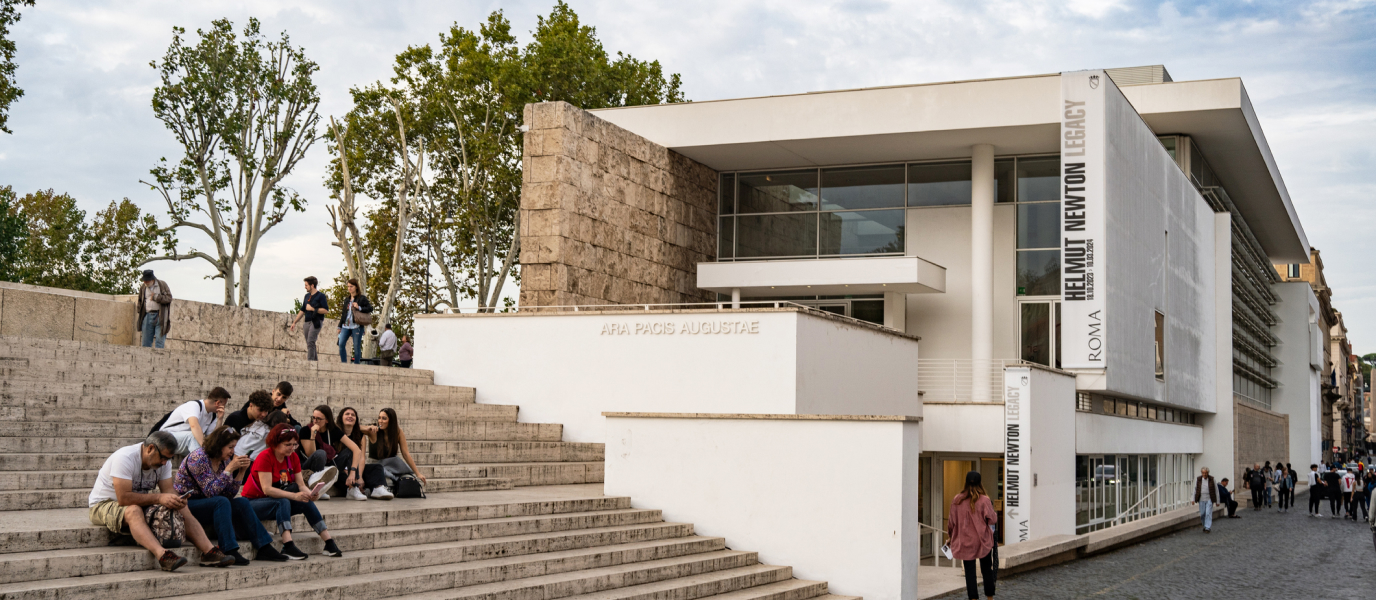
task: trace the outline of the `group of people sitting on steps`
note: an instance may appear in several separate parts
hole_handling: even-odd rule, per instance
[[[243,409],[224,415],[231,394],[217,386],[203,399],[183,403],[158,423],[143,442],[118,449],[103,463],[88,501],[90,521],[149,550],[164,571],[174,571],[188,561],[167,548],[188,539],[200,552],[200,566],[224,567],[251,563],[240,551],[237,539],[249,539],[255,550],[254,559],[270,561],[304,560],[308,556],[293,541],[292,516],[302,514],[324,543],[323,555],[338,557],[343,555],[315,504],[341,491],[351,500],[392,500],[388,482],[406,492],[403,496],[422,497],[425,478],[416,467],[394,409],[382,408],[374,425],[362,425],[357,410],[344,407],[336,419],[329,405],[316,406],[305,426],[294,420],[287,405],[293,386],[283,380],[271,391],[253,391]],[[278,551],[262,521],[275,522],[283,543]],[[214,532],[218,546],[211,543],[207,531]],[[182,459],[174,474],[173,461]]]

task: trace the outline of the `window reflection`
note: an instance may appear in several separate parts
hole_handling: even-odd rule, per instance
[[[900,210],[882,210],[831,212],[821,214],[820,254],[825,255],[904,253],[904,221],[905,211]]]
[[[822,210],[885,208],[900,208],[904,206],[904,174],[902,165],[829,169],[822,170]]]
[[[970,205],[971,201],[972,166],[968,160],[962,162],[910,165],[908,169],[908,206]]]
[[[802,211],[815,211],[817,207],[817,171],[813,170],[784,172],[739,174],[737,206],[738,214]]]
[[[1056,201],[1061,199],[1059,174],[1060,164],[1060,157],[1045,157],[1021,159],[1017,160],[1017,194],[1019,202]]]
[[[1017,249],[1040,248],[1058,248],[1060,244],[1060,225],[1061,203],[1039,203],[1037,204],[1018,204],[1017,209]]]
[[[1034,296],[1060,294],[1060,265],[1059,250],[1017,251],[1017,280],[1018,294]]]
[[[743,258],[801,256],[815,255],[817,246],[817,213],[758,215],[737,217],[737,257]]]

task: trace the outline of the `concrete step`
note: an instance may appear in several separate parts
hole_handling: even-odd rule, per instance
[[[165,406],[141,410],[101,409],[81,409],[38,407],[0,406],[0,421],[42,422],[71,421],[78,411],[83,421],[98,423],[145,423],[150,426],[175,407],[175,403],[169,403]],[[427,432],[432,424],[442,431],[454,427],[455,423],[466,421],[504,421],[513,422],[517,419],[518,406],[480,404],[455,404],[448,415],[432,418],[415,419],[410,415],[398,415],[403,421],[402,425],[410,436],[414,427],[424,426]],[[371,412],[362,418],[368,424],[376,419]],[[416,432],[418,438],[435,439],[427,433]]]
[[[137,423],[101,423],[49,421],[51,422],[39,422],[7,423],[0,430],[0,437],[26,437],[30,436],[54,438],[69,437],[107,437],[144,439],[151,424],[146,425]]]
[[[828,594],[828,586],[826,582],[792,579],[710,596],[705,600],[861,600],[861,597],[851,597]],[[580,600],[594,600],[591,598],[584,598]]]
[[[141,377],[210,377],[232,379],[260,379],[266,382],[272,378],[345,382],[368,382],[405,383],[424,385],[433,384],[433,372],[426,370],[348,366],[332,363],[324,367],[312,366],[304,362],[269,364],[255,362],[251,359],[235,359],[202,355],[163,356],[158,360],[141,360],[137,357],[118,355],[92,355],[86,358],[28,358],[8,356],[0,350],[0,372],[14,378],[29,378],[35,373],[49,372],[69,374],[79,380],[84,374]]]
[[[22,471],[0,472],[0,492],[20,490],[45,490],[84,489],[89,490],[94,484],[98,470],[66,470],[62,471]],[[486,469],[477,469],[481,474],[486,475]]]
[[[440,533],[455,537],[438,541],[486,538],[529,533],[653,523],[662,521],[659,511],[631,509],[628,497],[580,497],[510,501],[510,492],[477,492],[473,493],[433,493],[426,499],[405,499],[359,502],[342,500],[317,503],[332,533],[343,536],[344,530],[411,527],[428,524],[469,525],[469,529],[455,529]],[[90,524],[84,508],[0,513],[0,554],[108,546],[111,537],[107,530]],[[310,532],[310,528],[302,516],[298,515],[292,519],[294,531]],[[300,536],[298,544],[305,548],[310,544],[321,545],[317,537],[308,534]],[[494,502],[482,500],[495,495],[504,499]]]
[[[411,445],[425,441],[507,441],[560,442],[562,435],[562,424],[524,423],[509,421],[444,420],[434,423],[418,423],[416,427],[425,426],[426,431],[412,428],[409,419],[405,424]],[[116,438],[137,441],[145,437],[151,424],[131,423],[95,423],[50,421],[46,422],[26,422],[16,426],[0,427],[0,440],[11,437],[55,440],[66,438]],[[0,441],[0,443],[26,443]]]
[[[585,483],[601,483],[604,479],[604,461],[588,461],[586,462],[558,462],[481,464],[472,464],[441,466],[434,466],[427,476],[446,477],[484,476],[510,479],[515,486],[559,485]]]
[[[108,454],[122,447],[142,441],[142,437],[51,437],[26,436],[28,437],[0,437],[0,453],[75,453]]]
[[[203,398],[206,391],[216,386],[198,386],[181,389],[165,388],[129,388],[124,390],[88,389],[78,393],[25,390],[12,390],[13,385],[0,384],[0,406],[65,408],[74,410],[107,409],[158,411],[166,412],[186,401]],[[457,395],[448,399],[418,399],[414,396],[388,400],[387,396],[362,393],[336,393],[316,395],[305,389],[298,388],[290,403],[291,409],[306,411],[320,404],[336,407],[352,406],[369,416],[364,418],[370,421],[384,407],[394,408],[401,416],[417,416],[426,415],[449,416],[462,415],[465,408],[474,404],[472,397]],[[250,388],[228,389],[231,394],[231,410],[238,410],[251,394]]]
[[[417,563],[393,558],[390,553],[362,552],[336,559],[318,556],[299,562],[254,564],[244,568],[210,569],[194,567],[171,574],[151,570],[0,585],[0,596],[9,600],[35,600],[53,598],[99,597],[105,600],[128,600],[152,598],[257,598],[267,600],[288,600],[300,598],[369,598],[392,597],[441,590],[462,591],[463,587],[524,592],[523,597],[558,598],[569,594],[560,590],[608,589],[628,580],[657,581],[685,575],[753,565],[754,554],[724,550],[674,555],[678,552],[691,552],[698,547],[674,541],[651,541],[492,559],[413,566]],[[462,560],[462,552],[439,552],[439,559]]]
[[[370,561],[385,559],[390,564],[416,566],[474,561],[509,556],[519,556],[563,550],[597,547],[657,540],[672,540],[677,544],[695,546],[694,553],[724,549],[724,539],[692,537],[692,525],[672,523],[647,524],[539,533],[498,538],[351,551],[348,558],[370,557]],[[158,568],[151,554],[139,547],[109,547],[84,548],[0,555],[0,584],[154,570]],[[173,550],[190,561],[199,558],[199,552],[191,546]],[[244,555],[253,558],[252,546],[246,540],[239,540]]]
[[[424,486],[426,494],[441,492],[465,492],[491,490],[508,490],[514,487],[512,480],[503,478],[474,477],[472,478],[429,478]]]
[[[336,354],[333,361],[327,354],[322,361],[308,361],[298,358],[280,358],[195,352],[116,345],[98,342],[82,342],[8,336],[0,336],[0,357],[18,359],[14,362],[48,360],[88,361],[92,362],[115,361],[134,363],[144,367],[196,366],[216,362],[285,370],[295,369],[366,376],[400,378],[404,377],[425,378],[434,376],[430,371],[416,369],[387,368],[368,365],[353,365],[339,362]]]
[[[671,559],[611,567],[574,573],[539,576],[515,581],[405,595],[412,600],[469,600],[535,598],[547,599],[617,597],[618,593],[643,594],[642,598],[660,600],[690,600],[791,579],[791,568],[757,564],[754,554],[728,551],[694,556],[695,560]]]

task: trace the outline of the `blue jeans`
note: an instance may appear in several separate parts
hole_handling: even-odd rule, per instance
[[[276,521],[279,531],[292,531],[291,516],[298,514],[304,514],[308,522],[317,533],[325,532],[327,526],[313,502],[301,502],[284,498],[271,498],[265,497],[250,500],[252,508],[259,520],[265,520],[272,519]]]
[[[272,538],[266,531],[254,511],[249,500],[244,498],[227,498],[221,495],[209,498],[192,499],[188,500],[188,507],[192,514],[207,532],[214,532],[220,548],[227,552],[239,549],[237,538],[241,535],[249,539],[257,549],[272,544]]]
[[[159,318],[159,312],[147,312],[144,317],[142,327],[142,347],[149,347],[164,348],[166,336],[161,330]]]
[[[339,352],[342,363],[348,362],[346,351],[346,341],[351,337],[353,341],[353,363],[359,363],[361,359],[361,350],[363,331],[363,326],[357,326],[351,329],[341,329],[339,335],[338,340]]]
[[[1209,500],[1205,499],[1201,499],[1198,503],[1204,530],[1210,530],[1212,525],[1213,513],[1213,503]]]

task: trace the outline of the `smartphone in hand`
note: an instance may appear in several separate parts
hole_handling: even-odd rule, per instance
[[[326,483],[324,482],[319,482],[313,487],[311,491],[312,495],[318,497],[325,487]]]

